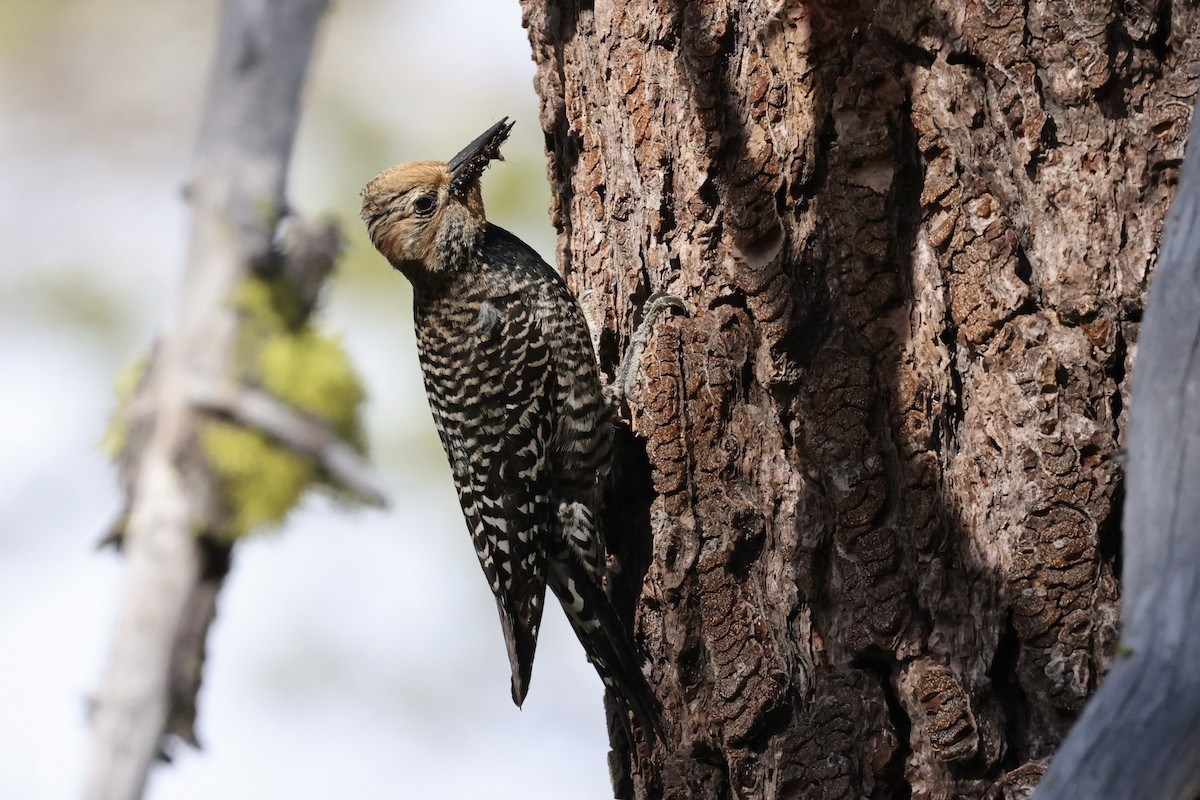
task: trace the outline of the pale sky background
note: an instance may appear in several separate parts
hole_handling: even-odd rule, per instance
[[[179,749],[175,764],[156,770],[147,796],[155,800],[270,798],[611,798],[600,683],[557,609],[548,610],[528,700],[520,712],[509,698],[509,671],[493,600],[474,556],[426,405],[415,356],[408,286],[369,248],[357,217],[359,187],[386,165],[415,158],[446,159],[502,115],[517,120],[504,163],[489,170],[484,183],[490,217],[553,258],[545,164],[529,50],[517,0],[339,0],[328,15],[318,43],[292,174],[291,203],[303,213],[336,213],[351,236],[346,262],[325,300],[324,326],[341,333],[370,390],[369,434],[395,503],[390,511],[346,514],[315,496],[282,529],[240,545],[212,635],[198,726],[205,750]],[[112,404],[112,379],[171,320],[183,262],[186,210],[181,198],[213,45],[218,2],[164,3],[147,0],[4,0],[0,5],[0,798],[69,798],[79,796],[86,753],[85,699],[100,676],[123,576],[119,558],[93,547],[119,507],[114,472],[96,447]]]

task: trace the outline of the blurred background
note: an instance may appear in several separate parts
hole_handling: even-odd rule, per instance
[[[553,263],[554,242],[530,55],[517,0],[340,0],[328,12],[317,46],[292,172],[291,201],[302,214],[336,214],[350,240],[339,274],[324,298],[323,325],[342,336],[370,390],[369,437],[395,503],[389,511],[347,513],[314,496],[281,529],[240,544],[212,634],[198,723],[204,751],[178,750],[176,762],[152,775],[149,798],[610,797],[601,685],[559,612],[548,610],[529,697],[522,711],[510,704],[508,666],[493,600],[475,558],[425,400],[415,356],[408,285],[371,250],[357,217],[359,188],[394,162],[418,158],[446,159],[502,115],[518,122],[504,156],[483,181],[490,219],[520,235]],[[185,253],[186,208],[181,198],[211,57],[219,4],[116,0],[5,0],[0,5],[0,797],[38,800],[78,796],[86,752],[86,697],[100,676],[123,576],[119,557],[94,546],[119,509],[115,473],[96,447],[113,403],[113,378],[171,321]]]

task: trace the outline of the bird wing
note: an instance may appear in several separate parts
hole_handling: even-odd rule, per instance
[[[449,396],[430,388],[431,409],[452,469],[462,508],[481,564],[495,596],[512,670],[512,695],[518,707],[527,693],[542,612],[546,585],[545,541],[551,527],[549,446],[553,431],[551,351],[549,344],[529,305],[516,295],[484,302],[461,342],[465,349],[442,366],[423,358],[428,383],[440,367],[456,371],[451,381],[461,389]]]

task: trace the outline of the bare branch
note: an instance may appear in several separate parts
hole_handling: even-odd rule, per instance
[[[263,390],[223,380],[219,384],[193,386],[192,400],[199,410],[226,417],[244,426],[257,429],[277,440],[286,447],[317,462],[330,480],[353,494],[355,498],[370,506],[383,507],[387,506],[387,495],[381,480],[352,447],[320,419],[291,407]]]
[[[197,146],[195,173],[188,193],[193,212],[182,299],[175,327],[163,339],[144,393],[154,409],[128,458],[129,514],[122,541],[128,572],[113,644],[93,704],[91,751],[83,795],[90,800],[131,800],[142,796],[151,764],[162,751],[168,730],[189,737],[191,718],[178,722],[180,692],[194,692],[216,588],[213,576],[222,574],[229,552],[213,554],[200,539],[215,518],[214,483],[195,448],[195,428],[200,418],[191,405],[199,390],[231,374],[231,351],[238,320],[228,298],[254,265],[270,257],[277,221],[285,214],[284,189],[304,78],[318,22],[327,0],[225,0],[215,66]]]

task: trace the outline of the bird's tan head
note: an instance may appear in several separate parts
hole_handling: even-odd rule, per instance
[[[499,158],[499,148],[508,135],[512,124],[502,119],[448,162],[424,161],[407,162],[388,169],[370,181],[363,190],[362,217],[374,246],[398,269],[417,285],[424,279],[451,272],[465,265],[487,222],[478,180],[490,161]]]

